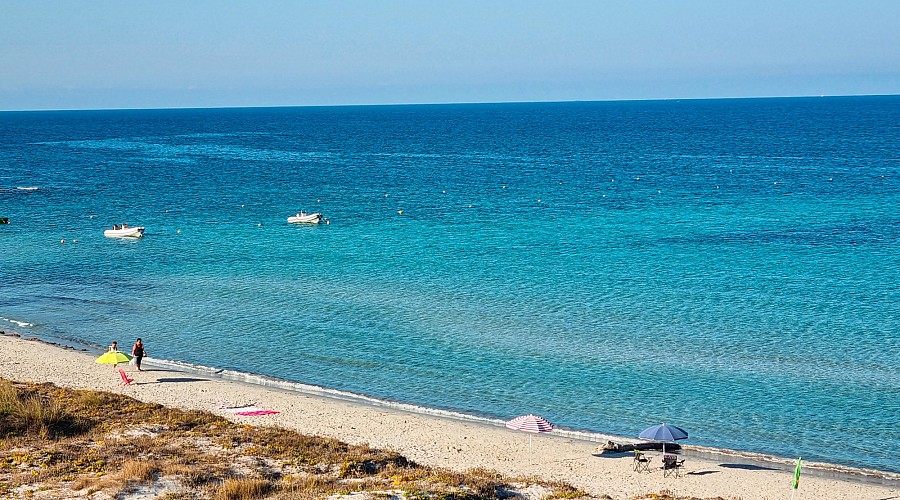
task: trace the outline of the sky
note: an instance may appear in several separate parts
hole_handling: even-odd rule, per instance
[[[218,107],[707,98],[826,95],[900,94],[900,1],[896,0],[669,0],[540,0],[415,0],[254,0],[246,1],[170,0],[88,1],[0,0],[0,110]]]

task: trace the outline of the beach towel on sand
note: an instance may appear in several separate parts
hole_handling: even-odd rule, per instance
[[[220,400],[216,407],[219,409],[234,409],[248,407],[255,405],[255,401],[246,401],[239,404],[234,404],[226,400]]]
[[[245,406],[237,407],[230,407],[220,408],[226,411],[233,413],[237,415],[246,416],[259,416],[264,415],[275,414],[279,413],[278,411],[270,410],[263,409],[256,406],[250,405]]]

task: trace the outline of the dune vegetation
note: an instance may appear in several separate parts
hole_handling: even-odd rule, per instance
[[[396,453],[273,427],[241,425],[207,412],[182,410],[139,401],[121,394],[60,388],[51,384],[27,384],[0,379],[0,496],[36,498],[86,497],[103,498],[233,499],[354,497],[358,498],[461,499],[523,497],[540,498],[585,498],[587,494],[563,483],[549,483],[522,478],[508,479],[486,469],[457,472],[418,465]]]

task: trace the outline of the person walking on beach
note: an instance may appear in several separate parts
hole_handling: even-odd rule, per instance
[[[134,361],[135,366],[137,367],[138,371],[142,371],[141,366],[142,359],[144,356],[144,346],[141,338],[137,338],[137,339],[132,349],[132,354]]]

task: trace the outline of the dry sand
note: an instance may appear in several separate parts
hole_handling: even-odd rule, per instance
[[[119,386],[120,378],[112,367],[93,363],[98,354],[79,351],[0,334],[0,377],[18,381],[49,382],[65,387],[120,392],[141,400],[179,408],[206,410],[240,422],[256,425],[275,425],[350,442],[394,450],[421,464],[462,470],[478,467],[493,469],[507,476],[531,476],[567,482],[598,496],[606,494],[618,500],[666,490],[680,496],[713,497],[752,499],[790,499],[792,473],[782,465],[749,462],[731,456],[700,453],[685,446],[685,474],[679,478],[662,476],[658,454],[652,458],[655,469],[650,473],[633,472],[631,455],[597,455],[598,443],[548,434],[534,435],[531,447],[527,434],[488,424],[419,413],[221,379],[217,377],[156,367],[145,359],[145,371],[137,372],[133,366],[122,366],[136,382],[129,386]],[[875,500],[900,499],[900,475],[890,474],[877,481],[842,473],[833,477],[805,468],[795,499]],[[218,408],[222,401],[234,404],[249,403],[281,412],[275,415],[239,417]]]

